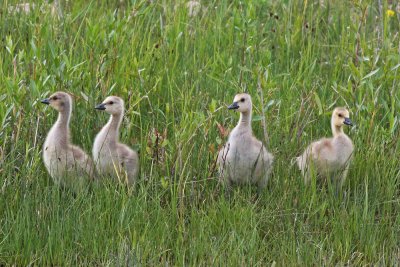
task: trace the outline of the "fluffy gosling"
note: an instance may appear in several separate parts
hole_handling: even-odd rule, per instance
[[[331,120],[331,125],[333,136],[332,138],[323,138],[310,144],[306,149],[302,155],[296,158],[297,164],[303,175],[305,183],[308,184],[311,180],[312,169],[316,171],[315,172],[318,176],[327,177],[338,172],[340,179],[340,187],[344,182],[347,175],[354,148],[352,141],[343,131],[343,125],[353,125],[349,117],[349,111],[345,108],[339,107],[334,109]]]
[[[121,98],[114,96],[109,96],[100,104],[94,108],[98,110],[103,110],[111,115],[108,122],[97,135],[94,142],[93,151],[93,157],[99,174],[115,176],[120,181],[124,181],[129,185],[135,184],[139,169],[139,159],[138,154],[127,146],[118,142],[119,130],[124,114],[124,102]]]
[[[236,110],[240,112],[240,118],[238,124],[230,133],[228,140],[223,149],[219,151],[217,162],[222,181],[229,188],[235,184],[249,184],[257,185],[259,193],[266,186],[272,167],[273,159],[273,155],[267,151],[263,143],[254,137],[252,133],[251,123],[252,109],[252,103],[250,95],[243,93],[235,95],[234,102],[227,108],[231,110]]]
[[[94,177],[94,168],[92,160],[90,158],[83,150],[76,146],[71,144],[70,137],[69,125],[72,109],[72,99],[69,94],[62,92],[56,92],[48,98],[41,100],[42,103],[50,106],[59,112],[58,118],[57,120],[48,133],[43,148],[43,158],[45,166],[50,175],[56,184],[63,186],[70,186],[69,182],[77,183],[77,177],[84,175]]]

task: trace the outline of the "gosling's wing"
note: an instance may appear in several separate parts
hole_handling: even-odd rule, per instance
[[[227,155],[229,151],[230,144],[228,143],[226,143],[218,152],[217,164],[219,167],[219,171],[221,172],[226,164]]]
[[[268,180],[273,167],[273,159],[274,159],[273,155],[269,152],[268,152],[266,148],[262,142],[259,142],[253,151],[254,153],[255,151],[255,156],[256,156],[254,164],[255,164],[252,168],[252,172],[251,176],[256,179],[259,188],[264,188],[267,183]]]
[[[304,151],[300,156],[296,158],[296,161],[299,168],[302,171],[309,169],[310,165],[313,164],[320,165],[320,163],[325,162],[328,160],[329,156],[333,151],[333,147],[330,139],[324,138],[319,140],[318,140],[311,143]]]
[[[315,162],[320,166],[328,166],[335,163],[337,159],[337,155],[335,147],[333,143],[333,139],[331,138],[323,138],[313,143],[312,150],[312,157]]]
[[[128,175],[130,185],[131,184],[133,183],[137,176],[139,171],[139,158],[137,152],[133,150],[126,145],[122,144],[118,144],[116,148],[117,149],[117,153],[120,161],[121,166],[126,172]]]
[[[118,155],[122,162],[123,161],[127,161],[136,160],[138,156],[137,157],[137,152],[133,150],[129,147],[127,145],[121,144],[117,144],[116,148],[117,152]]]
[[[72,162],[76,167],[80,168],[80,172],[81,171],[92,177],[94,174],[94,166],[93,162],[89,156],[80,148],[72,144],[69,148],[72,154]]]
[[[253,136],[252,137],[250,143],[250,145],[247,150],[248,152],[252,154],[250,158],[254,158],[254,160],[258,163],[256,164],[262,163],[263,166],[267,166],[265,167],[268,168],[272,165],[274,157],[273,156],[267,149],[263,143],[259,140]]]
[[[296,158],[296,162],[298,166],[299,169],[303,172],[307,169],[309,164],[310,164],[310,160],[312,159],[312,148],[313,144],[310,144],[300,156]]]

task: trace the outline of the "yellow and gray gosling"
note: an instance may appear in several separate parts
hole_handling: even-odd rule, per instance
[[[349,111],[345,108],[339,107],[334,109],[331,120],[331,125],[333,136],[332,138],[323,138],[310,144],[306,149],[302,155],[296,158],[297,164],[302,173],[305,183],[308,184],[311,179],[313,169],[318,176],[326,177],[336,173],[339,173],[340,185],[344,183],[347,175],[354,148],[352,141],[343,131],[343,125],[353,125],[349,117]]]
[[[250,95],[243,93],[235,96],[233,104],[227,108],[231,110],[236,110],[240,112],[240,118],[237,125],[230,134],[228,140],[223,149],[219,151],[217,162],[222,182],[230,188],[233,184],[250,184],[257,185],[259,193],[266,186],[272,167],[273,159],[273,155],[269,153],[263,143],[253,136],[251,126],[252,104]]]
[[[129,185],[135,184],[139,170],[139,158],[137,153],[124,144],[119,143],[118,139],[120,125],[124,115],[124,101],[119,97],[113,96],[109,96],[100,104],[94,108],[98,110],[103,110],[111,115],[108,122],[96,136],[93,147],[93,156],[98,173],[102,175],[109,175]]]
[[[48,98],[41,100],[42,103],[50,106],[59,112],[58,118],[57,120],[48,133],[43,148],[43,159],[47,170],[55,183],[64,186],[69,182],[66,179],[73,183],[77,183],[79,178],[82,176],[94,177],[94,168],[93,163],[89,156],[80,148],[71,144],[70,140],[69,125],[72,109],[72,99],[69,94],[62,92],[56,92]]]

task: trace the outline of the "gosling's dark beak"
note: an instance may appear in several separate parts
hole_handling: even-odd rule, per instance
[[[353,125],[352,121],[348,118],[345,118],[344,123],[346,125],[353,126]]]
[[[96,106],[95,105],[95,109],[100,110],[105,110],[106,109],[105,104],[101,103],[103,104],[100,104]]]
[[[233,102],[229,107],[228,105],[228,109],[230,110],[234,109],[232,110],[237,109],[239,108],[238,102]]]
[[[50,104],[50,99],[48,98],[44,99],[43,100],[42,98],[41,103],[48,105]]]

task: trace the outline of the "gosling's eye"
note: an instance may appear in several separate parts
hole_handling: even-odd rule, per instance
[[[57,100],[59,98],[55,96],[50,99],[54,100]]]
[[[115,103],[112,101],[109,102],[110,106],[111,105]]]
[[[338,114],[339,117],[343,117],[343,115],[342,114]]]
[[[245,98],[243,98],[239,101],[244,102],[245,102]]]

